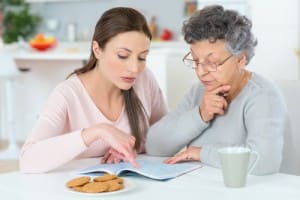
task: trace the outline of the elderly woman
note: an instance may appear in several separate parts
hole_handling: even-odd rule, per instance
[[[260,158],[253,172],[255,174],[266,174],[278,172],[281,163],[283,143],[283,133],[286,126],[287,110],[279,90],[270,82],[261,76],[244,69],[254,55],[254,49],[257,43],[251,31],[252,24],[247,18],[232,10],[226,10],[221,6],[216,5],[203,8],[186,21],[183,27],[184,40],[190,45],[190,51],[184,56],[183,60],[186,65],[194,69],[200,81],[192,87],[175,110],[150,127],[146,142],[146,150],[148,154],[160,156],[171,156],[187,145],[186,150],[166,160],[165,163],[175,163],[187,160],[195,160],[218,168],[220,163],[217,151],[220,147],[229,146],[245,146],[259,153]]]

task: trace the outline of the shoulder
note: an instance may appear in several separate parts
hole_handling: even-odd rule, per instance
[[[249,81],[248,88],[249,91],[255,95],[263,95],[273,97],[282,97],[281,92],[280,90],[275,83],[268,79],[258,74],[253,72],[252,77]]]
[[[190,93],[199,96],[197,95],[201,94],[205,92],[205,89],[203,85],[200,81],[198,81],[193,84],[188,92]]]
[[[143,105],[145,109],[149,115],[150,116],[154,107],[157,107],[154,105],[162,105],[164,104],[164,100],[162,92],[160,87],[155,78],[155,77],[151,71],[147,68],[138,76],[138,77],[133,87],[134,90]]]
[[[159,86],[152,71],[147,68],[145,68],[145,69],[138,77],[133,87],[137,93],[146,92],[150,93],[154,91],[159,89]]]
[[[64,98],[64,99],[68,99],[71,97],[77,96],[81,93],[82,95],[82,92],[83,88],[81,83],[80,80],[77,75],[72,75],[72,76],[63,81],[56,86],[53,91],[51,95],[52,96],[60,96]]]
[[[280,111],[284,111],[286,110],[286,106],[285,101],[281,92],[277,85],[273,82],[255,73],[253,73],[252,77],[249,81],[249,83],[247,86],[248,106],[254,107],[266,110],[275,112],[275,110]]]
[[[205,89],[203,85],[202,85],[200,81],[198,81],[192,85],[185,93],[178,104],[177,103],[176,110],[177,110],[176,112],[184,110],[189,110],[195,108],[195,106],[198,106],[205,91]]]
[[[197,82],[193,84],[189,90],[188,90],[184,96],[186,101],[189,101],[189,105],[190,104],[193,106],[199,104],[200,101],[205,91],[205,89],[201,82],[199,81],[197,81]]]
[[[143,84],[141,85],[146,84],[151,84],[152,82],[156,82],[155,76],[154,75],[152,71],[146,67],[144,71],[143,69],[143,73],[142,71],[141,73],[138,77],[136,82],[135,87],[138,85]]]

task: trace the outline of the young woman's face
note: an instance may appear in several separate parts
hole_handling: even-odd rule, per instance
[[[199,79],[203,84],[207,91],[213,90],[222,85],[228,84],[230,85],[240,74],[241,69],[245,67],[245,63],[240,60],[239,56],[235,56],[231,55],[229,51],[226,48],[224,41],[218,40],[214,43],[210,43],[207,39],[203,41],[198,41],[191,45],[191,51],[192,59],[199,63],[195,70]],[[215,70],[211,70],[215,68],[210,66],[216,66]]]
[[[98,50],[94,48],[94,45],[99,45],[94,42],[93,45],[93,49],[97,59],[98,59],[98,67],[101,72],[112,84],[121,89],[126,90],[130,89],[134,84],[136,79],[140,73],[144,70],[146,62],[146,58],[148,54],[150,45],[150,39],[144,34],[136,31],[132,31],[119,34],[109,40],[104,49],[98,48]]]

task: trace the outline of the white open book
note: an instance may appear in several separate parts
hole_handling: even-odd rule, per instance
[[[126,162],[122,162],[117,164],[99,164],[80,170],[78,174],[86,174],[102,172],[110,173],[118,175],[124,175],[128,173],[135,173],[152,179],[159,180],[165,180],[177,177],[184,174],[201,167],[202,165],[198,162],[189,162],[174,164],[166,164],[159,160],[151,160],[143,158],[136,161],[139,163],[140,167],[136,168],[131,165],[131,164]]]

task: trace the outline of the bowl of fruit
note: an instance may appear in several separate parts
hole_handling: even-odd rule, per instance
[[[33,48],[40,51],[45,51],[55,46],[57,42],[55,38],[55,37],[50,36],[46,36],[43,34],[39,33],[33,38],[29,41],[29,45]]]

